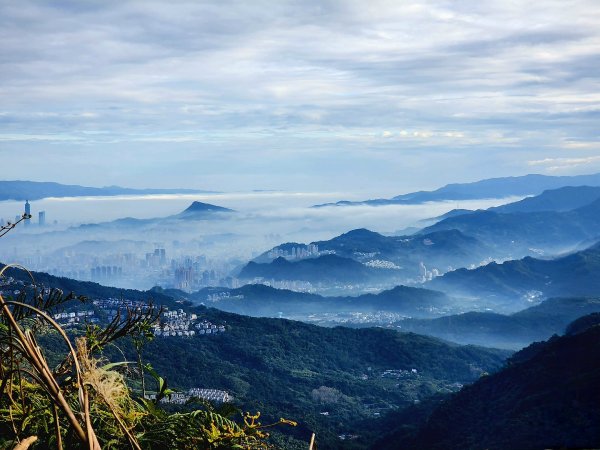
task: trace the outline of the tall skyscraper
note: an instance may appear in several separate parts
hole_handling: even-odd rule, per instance
[[[45,226],[45,211],[40,211],[38,214],[38,218],[39,226]]]
[[[25,205],[25,214],[28,216],[32,215],[31,214],[31,208],[29,203],[27,199]],[[25,227],[26,226],[29,226],[30,222],[30,218],[26,218],[24,222]]]

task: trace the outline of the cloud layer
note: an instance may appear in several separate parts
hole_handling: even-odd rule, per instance
[[[1,2],[0,11],[0,154],[5,164],[4,178],[28,178],[101,185],[115,183],[134,186],[187,186],[216,189],[277,188],[347,190],[396,194],[410,189],[433,187],[444,183],[536,171],[574,173],[600,171],[598,123],[600,108],[600,13],[595,0],[520,2],[490,1],[439,2],[355,1],[281,1],[76,2]]]

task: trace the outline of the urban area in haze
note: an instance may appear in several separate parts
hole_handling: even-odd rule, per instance
[[[600,448],[600,76],[600,10],[593,0],[533,3],[409,1],[228,1],[134,2],[0,2],[0,159],[0,449],[132,448],[137,449],[497,449]]]

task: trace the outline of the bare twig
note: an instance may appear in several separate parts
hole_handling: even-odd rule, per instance
[[[13,223],[9,222],[5,225],[0,226],[0,237],[2,237],[3,236],[16,227],[17,224],[25,220],[31,219],[31,214],[28,214],[24,213],[17,221]]]

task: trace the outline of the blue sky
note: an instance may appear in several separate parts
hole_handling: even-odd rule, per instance
[[[66,1],[0,1],[0,153],[4,179],[32,179],[100,186],[115,184],[136,187],[188,187],[224,190],[272,189],[346,191],[385,195],[490,177],[536,173],[567,175],[600,172],[600,11],[597,0],[565,1],[330,1]]]

